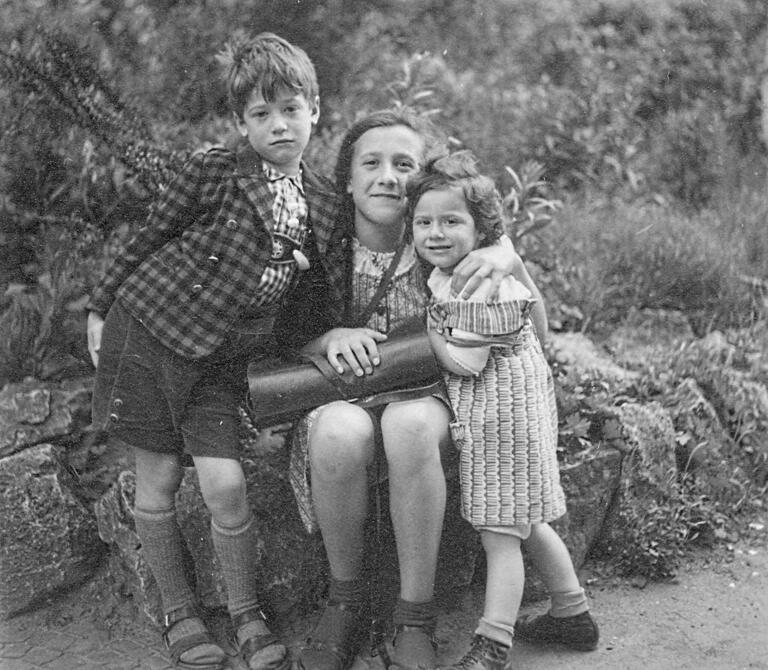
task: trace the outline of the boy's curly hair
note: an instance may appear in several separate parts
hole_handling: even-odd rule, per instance
[[[230,108],[237,116],[242,116],[247,100],[254,91],[258,89],[265,101],[273,102],[280,89],[286,89],[302,95],[312,105],[320,92],[315,69],[305,51],[273,33],[264,32],[252,37],[238,31],[226,44],[223,50],[217,54],[216,59],[223,66]]]
[[[488,246],[496,242],[504,232],[502,217],[502,199],[492,179],[481,174],[477,167],[477,160],[470,151],[460,151],[435,158],[429,161],[421,172],[407,183],[406,235],[412,237],[412,224],[415,208],[419,200],[426,192],[456,187],[462,190],[468,210],[474,221],[477,231],[483,235],[479,246]]]

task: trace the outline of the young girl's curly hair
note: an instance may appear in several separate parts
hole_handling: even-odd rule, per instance
[[[478,171],[476,158],[470,151],[459,151],[451,154],[435,158],[429,161],[420,173],[407,183],[406,235],[412,236],[412,225],[415,208],[420,198],[428,191],[452,188],[460,188],[464,196],[468,211],[472,217],[478,232],[482,234],[481,246],[488,246],[496,242],[504,232],[502,217],[502,199],[492,180]]]
[[[301,95],[311,104],[317,99],[319,89],[315,69],[305,51],[273,33],[260,33],[252,38],[239,30],[226,44],[224,48],[216,57],[222,68],[227,87],[228,99],[231,110],[241,117],[247,101],[254,90],[258,90],[266,102],[273,101],[280,90],[285,89]]]

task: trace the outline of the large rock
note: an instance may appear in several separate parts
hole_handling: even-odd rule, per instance
[[[265,608],[277,617],[286,617],[297,612],[304,612],[317,604],[323,595],[326,582],[324,551],[318,535],[307,535],[301,524],[287,479],[284,451],[249,455],[242,460],[248,485],[248,498],[255,515],[259,533],[258,545],[253,558],[253,568],[260,580]],[[157,588],[140,550],[140,541],[136,535],[132,512],[135,492],[135,477],[131,471],[122,472],[116,484],[96,505],[99,532],[104,541],[111,545],[116,579],[121,588],[132,595],[139,608],[153,620],[159,621],[160,603]],[[191,556],[193,568],[187,572],[191,583],[195,583],[198,597],[206,607],[226,607],[226,587],[222,578],[218,560],[212,545],[210,530],[210,515],[202,499],[195,471],[190,468],[186,473],[176,499],[177,518]]]
[[[751,378],[749,374],[736,369],[719,367],[705,370],[697,377],[697,381],[716,411],[722,423],[728,430],[739,453],[732,454],[740,460],[746,456],[748,470],[752,479],[759,487],[768,483],[768,390],[764,384]]]
[[[327,581],[327,564],[320,534],[308,535],[301,524],[286,474],[285,453],[251,453],[242,461],[248,484],[248,496],[260,533],[253,566],[260,578],[265,608],[273,615],[284,619],[313,610],[324,598]],[[125,470],[115,484],[95,505],[100,537],[110,545],[112,573],[119,590],[131,595],[139,609],[156,623],[161,619],[161,606],[157,586],[141,553],[132,515],[135,492],[135,475]],[[194,470],[188,468],[177,496],[177,518],[191,556],[193,568],[188,574],[202,603],[210,608],[226,607],[226,588],[210,535],[210,516],[203,502]],[[458,481],[452,477],[448,485],[449,497],[437,579],[438,598],[448,606],[455,605],[474,575],[476,556],[481,552],[477,533],[459,516]],[[372,499],[368,538],[369,577],[373,578],[373,588],[381,593],[380,607],[387,611],[393,604],[399,577],[393,535],[388,513],[388,492],[385,484],[380,492],[381,519],[375,518],[376,500]]]
[[[650,361],[678,348],[681,342],[690,342],[695,337],[688,319],[684,313],[674,310],[643,309],[639,310],[632,308],[623,321],[602,343],[616,363],[631,370],[645,369]]]
[[[694,379],[686,378],[664,400],[664,404],[670,412],[676,432],[676,459],[678,472],[692,479],[729,476],[724,448],[732,444],[732,439],[723,426],[716,411]]]
[[[613,389],[620,389],[625,387],[637,378],[637,373],[626,369],[616,364],[606,351],[597,345],[585,335],[578,333],[553,333],[548,336],[546,348],[550,363],[558,370],[563,370],[566,374],[570,383],[575,384],[584,379],[605,383]]]
[[[61,466],[61,453],[51,445],[45,444],[28,449],[21,453],[0,460],[0,575],[0,614],[5,617],[34,606],[53,594],[77,584],[90,577],[104,555],[106,547],[99,539],[93,514],[72,493],[67,485],[68,476]]]
[[[551,524],[568,547],[574,567],[579,570],[601,534],[604,522],[610,510],[618,490],[621,475],[622,453],[612,447],[603,447],[594,451],[580,462],[565,465],[561,469],[561,483],[565,493],[568,511],[566,515]],[[535,600],[546,596],[546,589],[534,564],[525,557],[526,579],[524,594],[524,600]]]
[[[135,498],[135,474],[131,471],[123,471],[118,477],[116,483],[94,504],[99,536],[110,548],[109,562],[111,575],[117,591],[131,597],[139,610],[155,623],[159,623],[162,617],[162,610],[158,588],[149,568],[140,551],[141,543],[136,533],[132,512]]]
[[[627,541],[627,519],[622,516],[621,510],[630,507],[632,513],[644,514],[646,510],[636,509],[637,505],[653,505],[661,495],[670,490],[670,481],[674,481],[677,476],[677,469],[675,449],[675,429],[670,414],[661,403],[655,402],[644,404],[628,402],[619,406],[603,408],[599,419],[606,443],[620,451],[623,456],[618,491],[606,516],[596,544],[597,549],[611,555],[633,549],[621,546]]]
[[[31,446],[45,442],[55,442],[62,439],[75,440],[82,429],[90,423],[90,405],[92,378],[81,378],[57,382],[45,383],[33,380],[15,384],[9,384],[0,391],[0,457],[11,455]]]

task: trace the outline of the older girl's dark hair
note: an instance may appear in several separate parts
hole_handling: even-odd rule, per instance
[[[407,190],[406,233],[411,237],[414,211],[419,200],[426,192],[456,187],[461,189],[469,212],[473,219],[477,231],[484,235],[480,246],[487,246],[496,242],[504,232],[502,217],[502,200],[493,180],[479,172],[476,159],[470,151],[460,151],[449,155],[436,158],[428,162],[422,172],[408,183]]]
[[[441,150],[442,142],[438,132],[432,123],[425,117],[406,107],[375,111],[357,120],[349,129],[343,138],[339,150],[334,173],[336,193],[339,197],[340,207],[340,221],[351,230],[354,224],[354,203],[347,189],[351,177],[352,163],[356,142],[368,131],[377,128],[403,126],[409,128],[424,140],[424,159],[433,152]]]

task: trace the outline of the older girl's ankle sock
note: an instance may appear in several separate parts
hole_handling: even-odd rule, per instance
[[[576,590],[567,592],[554,592],[550,594],[550,608],[549,613],[551,617],[558,618],[571,617],[580,614],[589,610],[589,606],[586,594],[582,587]]]
[[[425,628],[433,630],[436,622],[436,613],[433,600],[418,603],[404,600],[402,598],[398,600],[393,613],[393,622],[395,626],[402,625]]]
[[[343,603],[352,606],[360,606],[365,602],[366,594],[366,584],[359,576],[351,580],[341,580],[331,577],[329,588],[329,601],[333,603]]]

